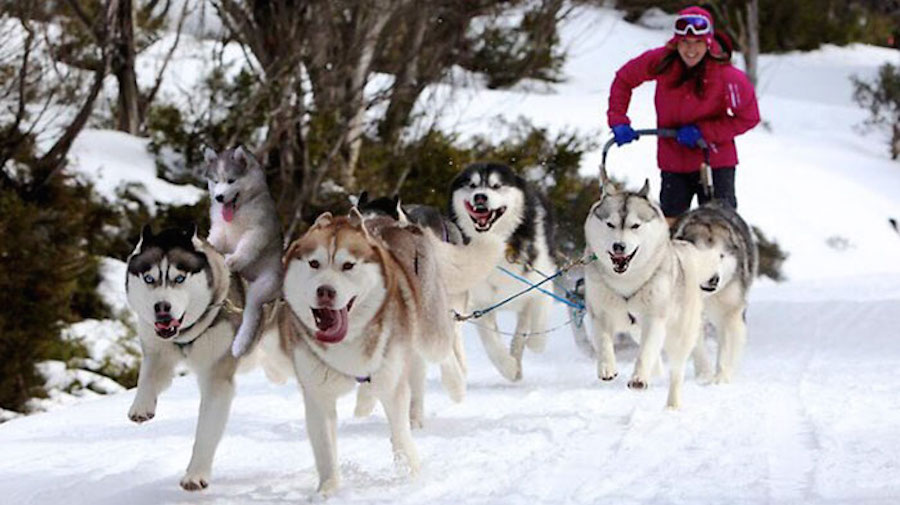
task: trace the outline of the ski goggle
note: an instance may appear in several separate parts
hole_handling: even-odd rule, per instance
[[[712,30],[712,25],[709,19],[703,16],[691,14],[693,15],[684,15],[677,18],[675,22],[674,34],[684,36],[689,34],[690,31],[693,35],[704,35],[709,34]]]

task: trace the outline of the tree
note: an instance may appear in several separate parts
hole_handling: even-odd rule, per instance
[[[878,76],[870,83],[855,76],[850,78],[855,88],[854,99],[861,106],[869,111],[870,116],[863,124],[869,128],[886,127],[891,130],[890,147],[891,159],[896,160],[900,155],[900,68],[889,63],[879,68]]]

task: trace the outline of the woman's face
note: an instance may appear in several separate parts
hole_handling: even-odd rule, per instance
[[[680,56],[687,67],[691,68],[698,64],[706,54],[707,50],[707,46],[704,39],[683,37],[678,40],[677,45],[677,49]]]

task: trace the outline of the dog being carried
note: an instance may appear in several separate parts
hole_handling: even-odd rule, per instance
[[[206,175],[210,196],[210,213],[211,223],[209,241],[226,259],[226,265],[230,270],[238,273],[249,284],[241,326],[234,340],[231,353],[238,358],[253,346],[264,304],[279,298],[283,275],[281,259],[283,241],[281,228],[274,203],[266,184],[264,172],[254,157],[240,147],[218,153],[209,148],[205,149]]]

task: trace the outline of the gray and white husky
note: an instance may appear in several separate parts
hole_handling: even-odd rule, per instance
[[[242,322],[232,346],[232,352],[235,358],[245,354],[252,346],[259,327],[263,304],[275,300],[280,296],[283,274],[281,259],[283,242],[281,228],[274,202],[267,187],[264,172],[255,158],[241,146],[218,154],[210,148],[205,149],[206,173],[211,200],[210,205],[211,223],[209,241],[217,251],[225,255],[226,266],[232,271],[237,272],[249,284]]]
[[[148,226],[143,229],[140,241],[128,259],[125,282],[128,304],[137,317],[137,328],[142,350],[142,357],[136,395],[127,416],[134,422],[142,423],[154,418],[159,394],[170,385],[176,364],[184,361],[197,375],[201,396],[201,401],[192,457],[180,485],[187,490],[199,490],[207,487],[215,451],[224,431],[235,389],[233,378],[239,363],[229,351],[241,316],[232,314],[224,307],[227,297],[240,304],[240,295],[232,291],[232,284],[223,257],[207,243],[198,239],[192,230],[168,229],[155,236]]]
[[[647,197],[650,184],[646,182],[639,192],[619,191],[610,184],[605,184],[602,198],[592,206],[584,226],[588,254],[593,254],[596,258],[585,266],[585,301],[592,325],[593,340],[597,354],[597,374],[600,379],[608,381],[618,376],[612,338],[617,333],[628,332],[634,319],[640,328],[640,350],[633,374],[628,383],[628,388],[641,389],[648,387],[652,372],[659,364],[661,350],[665,350],[670,370],[670,380],[667,407],[679,408],[686,362],[698,339],[702,321],[701,274],[713,270],[713,253],[701,251],[688,241],[670,240],[669,228],[660,208]]]
[[[488,162],[469,165],[451,183],[450,217],[462,233],[464,242],[468,244],[491,241],[489,253],[467,258],[472,264],[488,266],[487,277],[471,287],[468,302],[470,309],[485,309],[529,287],[526,283],[510,274],[520,277],[535,285],[556,271],[553,259],[554,223],[549,204],[540,192],[506,165]],[[517,322],[509,349],[504,346],[493,312],[486,313],[478,327],[479,335],[490,360],[505,378],[514,381],[522,378],[522,357],[525,346],[535,352],[542,352],[546,344],[547,321],[553,300],[536,289],[501,307],[516,312]]]
[[[704,294],[705,315],[716,329],[718,341],[718,355],[714,383],[727,383],[731,381],[746,341],[746,312],[749,290],[757,274],[759,258],[758,250],[749,226],[732,208],[714,201],[697,208],[680,217],[672,232],[674,238],[689,241],[698,248],[712,251],[716,260],[713,270],[702,277],[700,287]],[[698,376],[709,376],[711,367],[702,338],[694,352],[695,369]]]

